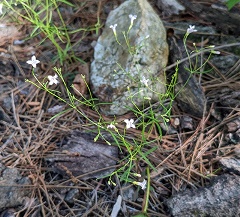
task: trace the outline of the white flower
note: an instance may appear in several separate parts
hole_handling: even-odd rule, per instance
[[[33,55],[31,59],[32,60],[28,60],[27,63],[31,65],[35,68],[36,68],[36,66],[39,62],[40,64],[40,61],[36,59],[35,55]]]
[[[189,25],[189,28],[187,30],[187,34],[189,34],[193,32],[197,32],[196,28],[195,30],[195,25]]]
[[[131,24],[137,17],[137,15],[134,15],[130,14],[129,17],[131,20]]]
[[[142,79],[140,80],[142,84],[143,83],[147,88],[148,86],[149,79],[146,79],[145,76],[142,76]]]
[[[128,120],[130,119],[125,119],[124,122],[126,123],[126,127],[127,129],[132,128],[136,128],[134,122],[134,120],[132,119]]]
[[[58,84],[60,82],[57,80],[58,76],[56,73],[54,76],[50,76],[52,75],[48,76],[49,82],[50,80],[49,85],[55,84]]]
[[[115,128],[115,124],[114,126],[111,122],[111,124],[106,127],[108,128]]]
[[[3,13],[2,8],[3,8],[3,4],[1,2],[0,4],[0,15],[4,14]]]
[[[115,34],[116,30],[117,24],[113,24],[115,25],[111,25],[110,27],[113,31]]]
[[[147,182],[144,178],[143,182],[138,182],[134,181],[133,184],[135,184],[141,187],[143,191],[145,188],[146,190],[146,186]]]
[[[111,123],[111,124],[107,126],[107,130],[109,128],[112,128],[116,130],[117,129],[115,125]]]

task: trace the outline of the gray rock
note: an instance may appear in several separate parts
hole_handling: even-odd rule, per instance
[[[74,200],[79,198],[79,189],[73,188],[75,189],[70,189],[67,193],[64,199],[67,203],[72,204],[74,204]]]
[[[161,20],[150,5],[146,0],[130,0],[125,2],[116,9],[111,12],[108,17],[105,28],[94,49],[94,60],[91,65],[90,80],[92,91],[101,103],[108,103],[99,107],[106,115],[120,115],[125,113],[134,107],[133,103],[139,108],[148,102],[145,97],[151,98],[152,103],[159,100],[159,94],[165,94],[165,77],[163,72],[156,78],[157,73],[166,66],[168,58],[168,46],[166,40],[166,32]],[[131,48],[131,54],[129,53],[123,33],[127,34],[131,22],[129,16],[130,14],[138,16],[133,22],[133,27],[129,32],[128,37]],[[110,26],[116,24],[116,31],[117,37],[122,46],[118,44]],[[141,81],[144,77],[149,80],[147,88]]]
[[[240,159],[233,157],[229,158],[223,158],[219,161],[221,165],[222,165],[224,169],[228,171],[233,172],[238,175],[240,175]]]
[[[158,0],[156,1],[156,5],[162,12],[163,10],[164,15],[167,16],[178,15],[185,10],[185,7],[181,5],[181,3],[176,0]]]
[[[25,204],[24,203],[25,197],[29,197],[31,193],[31,188],[30,190],[29,186],[24,188],[24,185],[30,185],[30,180],[26,177],[22,177],[18,169],[16,168],[7,168],[1,164],[0,165],[0,210],[4,208],[14,207]]]
[[[15,215],[16,212],[17,211],[11,208],[8,209],[3,211],[0,215],[0,217],[16,217],[16,213]]]
[[[240,209],[239,211],[240,203],[240,176],[234,175],[224,174],[214,179],[211,185],[207,187],[195,190],[190,191],[190,190],[177,194],[165,202],[170,211],[172,217],[201,217],[205,216],[218,217],[233,217],[240,216]]]
[[[239,57],[235,55],[229,54],[231,55],[226,55],[220,56],[222,55],[217,55],[213,56],[211,60],[218,69],[220,71],[224,74],[225,74],[236,64],[239,59]]]
[[[115,170],[116,160],[118,157],[118,147],[114,146],[108,145],[102,141],[94,142],[94,135],[90,133],[85,133],[78,131],[73,131],[71,135],[67,137],[68,142],[61,147],[55,150],[56,152],[65,153],[64,155],[50,155],[45,157],[45,159],[49,164],[55,172],[62,174],[64,176],[70,176],[71,178],[74,176],[84,180],[91,178],[101,178],[109,175]]]

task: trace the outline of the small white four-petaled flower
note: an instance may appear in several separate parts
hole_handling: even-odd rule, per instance
[[[137,15],[134,15],[130,14],[129,17],[131,20],[131,24],[137,17]]]
[[[40,61],[36,59],[35,55],[33,55],[31,59],[32,60],[28,60],[27,63],[31,65],[35,68],[36,68],[36,66],[39,62],[40,64]]]
[[[49,85],[57,84],[60,82],[57,80],[58,76],[56,73],[54,76],[49,75],[48,78],[50,82],[49,81]]]
[[[195,25],[189,25],[189,28],[187,30],[187,34],[189,34],[193,32],[197,32],[196,28],[195,30]]]
[[[113,31],[115,34],[116,30],[117,24],[113,24],[115,25],[110,25],[110,27]]]
[[[132,119],[128,120],[130,119],[125,119],[124,122],[126,123],[126,127],[127,129],[132,128],[136,128],[134,122],[134,120]]]
[[[140,186],[142,189],[142,190],[146,189],[146,186],[147,182],[144,178],[143,182],[138,182],[134,181],[133,184]]]
[[[147,88],[148,86],[149,79],[146,79],[145,76],[142,76],[142,79],[140,80],[142,84],[143,83]]]

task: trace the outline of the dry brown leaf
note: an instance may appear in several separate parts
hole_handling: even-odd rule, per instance
[[[82,64],[78,66],[78,69],[79,73],[85,76],[85,80],[88,85],[89,83],[89,64],[87,63],[83,64]]]
[[[73,84],[75,94],[79,96],[83,96],[86,95],[88,89],[87,86],[89,83],[89,67],[87,63],[85,64],[83,64],[78,67],[79,74],[76,75],[74,79]]]
[[[31,47],[27,46],[24,46],[24,47],[17,45],[13,45],[15,46],[12,46],[14,52],[21,52],[28,53],[32,54],[35,50],[34,47],[30,46]]]
[[[20,37],[21,35],[21,33],[15,26],[6,24],[7,23],[1,23],[0,30],[0,45],[4,45],[7,42],[9,42]]]
[[[73,84],[75,94],[79,96],[83,96],[85,95],[87,91],[87,87],[84,80],[84,76],[81,74],[77,74],[74,79]]]

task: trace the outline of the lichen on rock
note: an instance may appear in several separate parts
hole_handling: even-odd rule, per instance
[[[156,74],[166,66],[168,58],[168,48],[165,29],[162,22],[149,3],[145,0],[130,0],[125,2],[109,14],[102,35],[100,36],[94,49],[94,60],[91,65],[90,82],[92,91],[102,104],[100,108],[102,112],[108,115],[121,115],[127,112],[135,106],[140,107],[146,103],[146,98],[151,99],[152,103],[158,101],[160,95],[165,93],[165,78],[164,71],[156,78]],[[132,28],[128,31],[131,24],[130,14],[138,16],[133,22]],[[116,24],[116,38],[113,31],[110,26]],[[143,77],[149,80],[147,87],[142,81]]]

